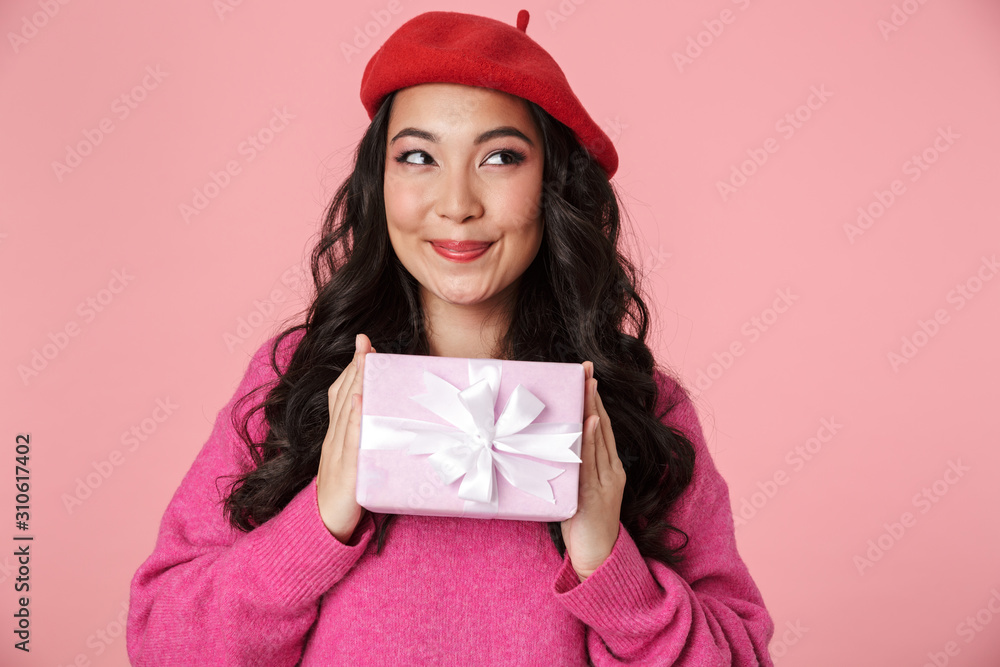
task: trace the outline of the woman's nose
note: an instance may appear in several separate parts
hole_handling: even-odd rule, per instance
[[[479,189],[473,178],[465,169],[455,169],[442,176],[437,195],[436,211],[441,217],[445,217],[460,223],[481,216],[483,212],[483,208]]]

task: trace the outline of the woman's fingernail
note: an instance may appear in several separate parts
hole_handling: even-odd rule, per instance
[[[360,351],[360,334],[359,334],[357,335],[356,336],[355,343],[355,347],[356,351]]]

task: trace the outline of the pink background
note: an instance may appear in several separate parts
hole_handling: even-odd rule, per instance
[[[615,182],[631,215],[629,247],[643,269],[657,324],[651,343],[662,362],[699,390],[696,402],[715,461],[730,485],[739,546],[776,622],[771,651],[780,666],[993,665],[1000,663],[1000,507],[997,337],[1000,282],[986,263],[1000,251],[997,196],[1000,101],[1000,4],[986,0],[792,2],[619,3],[554,1],[481,3],[477,11],[512,24],[522,6],[533,13],[527,32],[557,59],[586,108],[613,138],[622,160]],[[149,3],[16,0],[1,4],[0,263],[3,272],[2,421],[5,525],[0,538],[0,664],[127,664],[119,621],[134,570],[152,552],[162,512],[236,387],[254,349],[303,308],[305,260],[321,218],[368,121],[357,95],[364,64],[393,29],[424,10],[469,10],[469,3],[399,0],[352,4],[236,2]],[[13,651],[14,437],[31,433],[31,654]],[[89,473],[111,470],[71,512],[64,503]],[[66,174],[53,169],[78,144],[86,155]],[[205,209],[187,220],[180,211],[209,186]],[[21,378],[36,352],[50,355],[37,375]],[[861,206],[874,216],[851,235]],[[122,440],[135,427],[144,440]],[[251,150],[249,135],[267,140]]]

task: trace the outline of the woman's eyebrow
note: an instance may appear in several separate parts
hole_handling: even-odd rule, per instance
[[[526,135],[516,128],[511,126],[502,126],[484,132],[475,139],[474,144],[477,145],[498,137],[509,136],[520,138],[533,147],[535,145]],[[434,134],[430,132],[411,127],[407,127],[399,131],[390,141],[390,145],[400,138],[407,136],[411,136],[429,141],[433,143],[439,143],[439,138]]]

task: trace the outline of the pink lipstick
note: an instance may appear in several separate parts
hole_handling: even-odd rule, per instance
[[[449,260],[457,262],[469,262],[474,260],[483,255],[493,243],[491,242],[465,241],[454,241],[446,239],[431,240],[431,243],[437,253]]]

